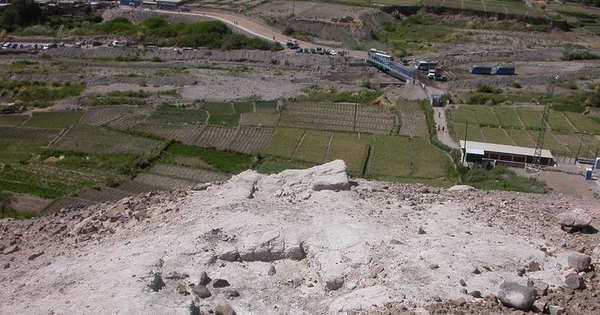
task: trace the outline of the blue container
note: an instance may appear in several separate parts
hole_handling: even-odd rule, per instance
[[[586,168],[585,175],[585,179],[587,180],[591,180],[592,178],[593,169],[591,168]]]

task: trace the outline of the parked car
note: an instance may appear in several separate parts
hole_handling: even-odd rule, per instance
[[[434,78],[435,81],[446,81],[449,79],[444,75],[436,75]]]

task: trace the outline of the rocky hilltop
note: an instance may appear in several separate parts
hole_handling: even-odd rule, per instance
[[[306,170],[290,170],[267,176],[248,170],[223,183],[201,184],[184,191],[158,192],[123,199],[116,203],[64,210],[51,216],[23,221],[0,220],[0,309],[2,314],[384,314],[513,314],[516,310],[555,314],[597,314],[600,303],[600,285],[596,271],[599,247],[597,202],[558,194],[542,195],[481,191],[463,185],[446,190],[419,185],[395,184],[363,180],[349,180],[344,162],[339,160]]]

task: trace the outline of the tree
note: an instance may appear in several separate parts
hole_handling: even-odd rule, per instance
[[[0,17],[0,25],[2,25],[3,29],[7,31],[14,31],[18,27],[23,27],[36,24],[43,21],[43,16],[42,11],[38,4],[33,0],[13,0],[8,8],[7,6]]]

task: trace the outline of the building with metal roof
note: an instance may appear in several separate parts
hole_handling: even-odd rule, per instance
[[[523,147],[471,141],[460,140],[460,147],[466,162],[472,162],[476,163],[486,161],[492,161],[505,164],[514,165],[518,165],[533,164],[535,148]],[[545,166],[551,166],[555,164],[553,154],[548,150],[542,150],[540,165]]]

